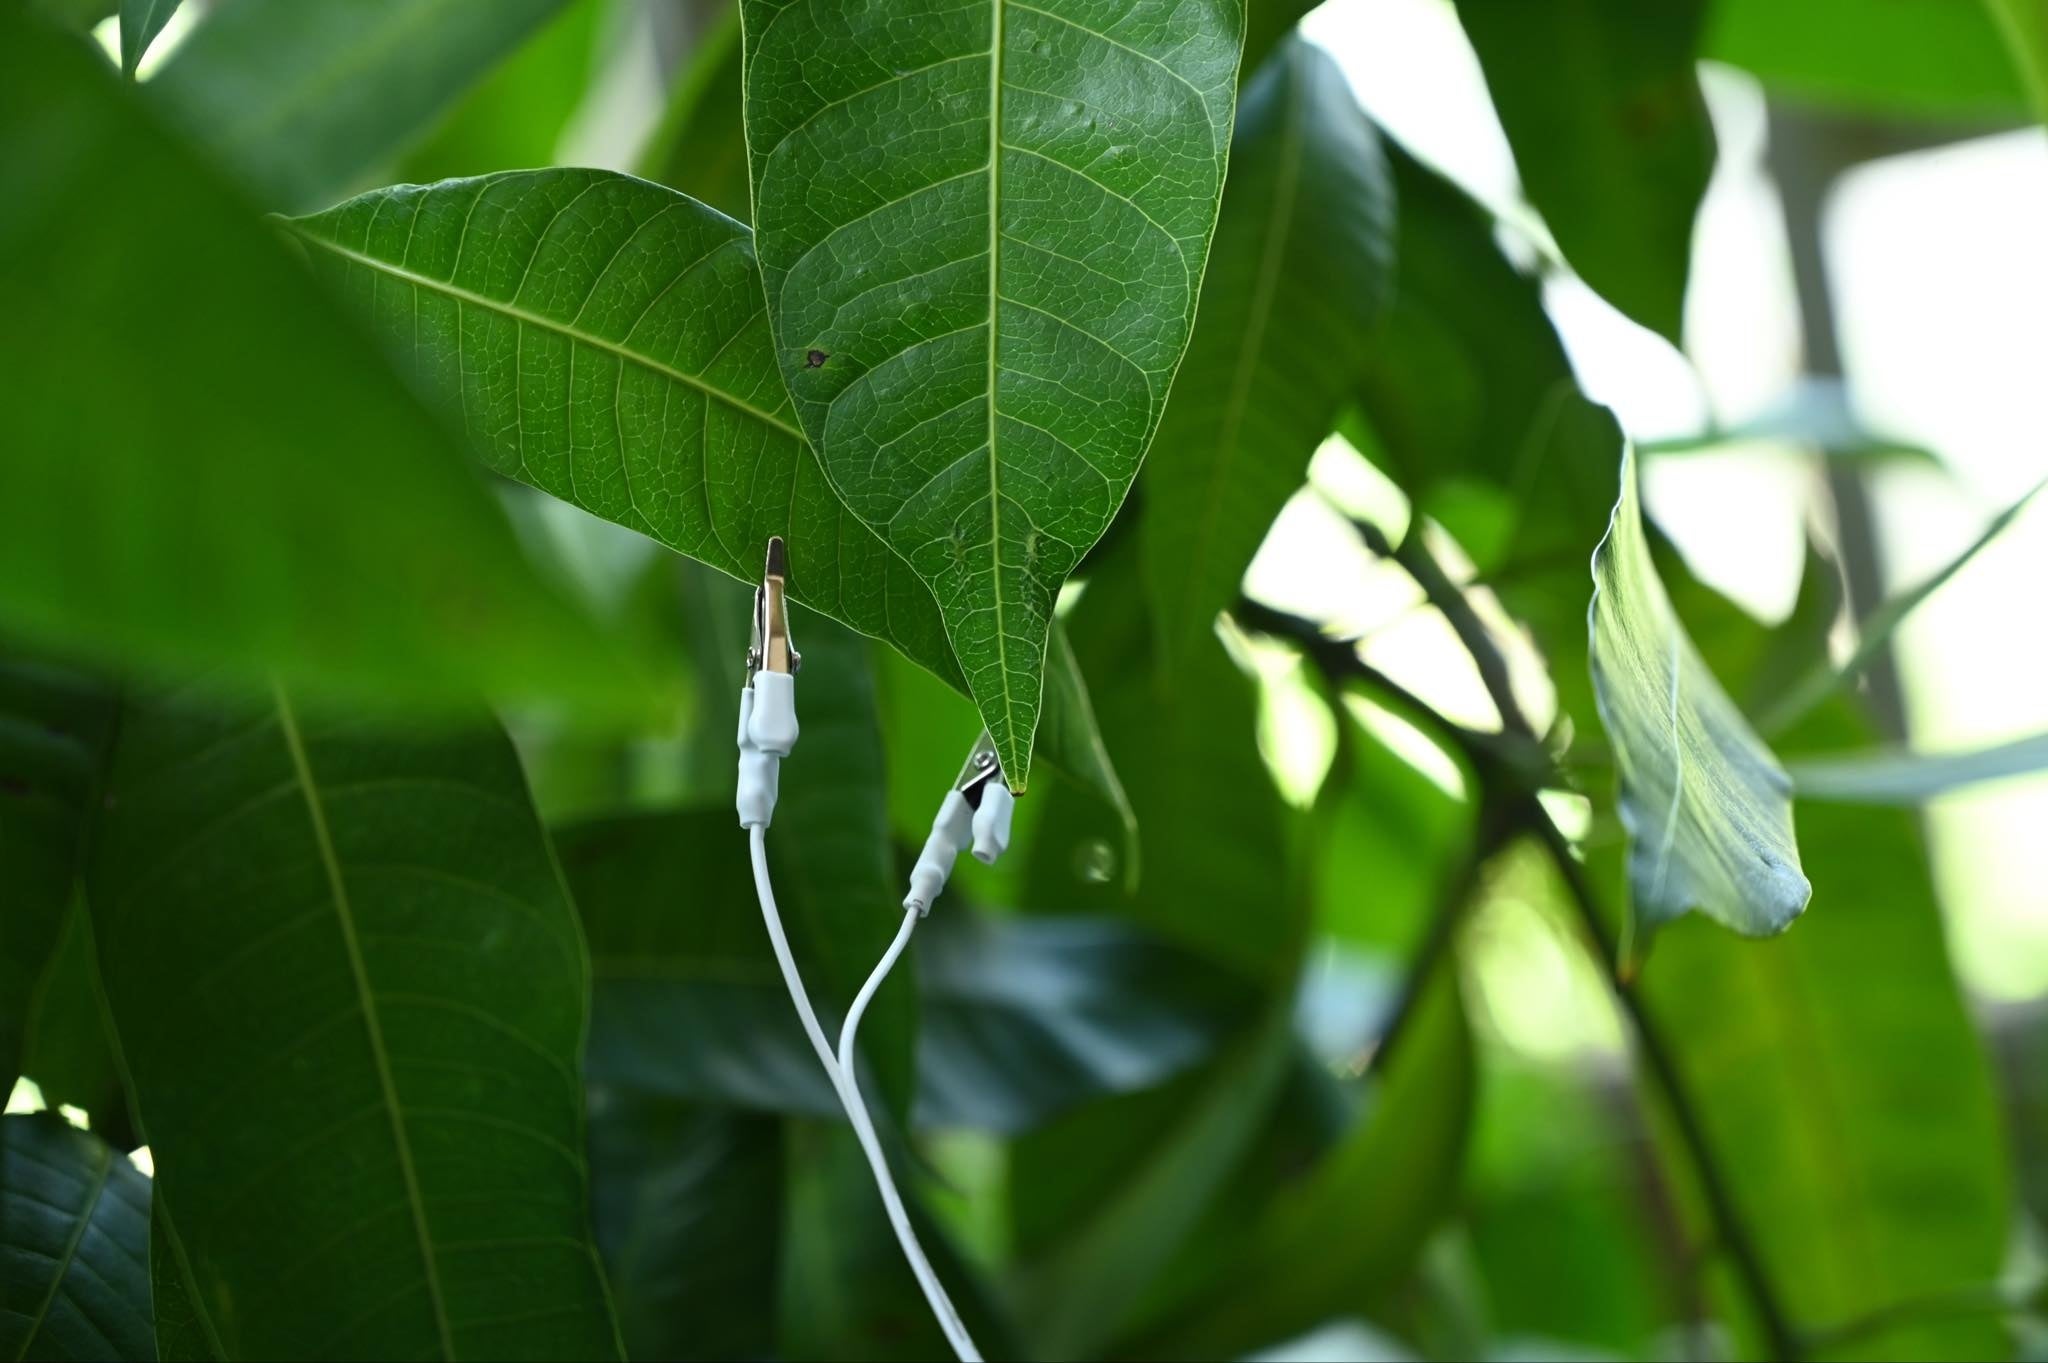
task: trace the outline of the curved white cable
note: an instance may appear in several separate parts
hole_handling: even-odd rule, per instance
[[[894,1181],[855,1078],[854,1042],[858,1024],[875,992],[905,948],[918,915],[909,911],[893,942],[856,997],[842,1031],[839,1057],[835,1058],[809,1000],[781,924],[767,865],[764,828],[757,824],[749,827],[752,862],[759,901],[778,965],[811,1045],[825,1068],[864,1152],[898,1242],[947,1340],[962,1363],[981,1363],[981,1356],[922,1249]]]

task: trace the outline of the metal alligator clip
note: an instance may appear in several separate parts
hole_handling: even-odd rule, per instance
[[[801,656],[794,647],[789,628],[786,595],[787,555],[784,540],[778,536],[769,538],[762,585],[755,592],[749,646],[746,659],[748,683],[761,671],[794,674],[801,666]]]
[[[955,781],[955,789],[963,795],[970,807],[979,808],[983,795],[992,783],[1000,785],[1002,781],[1001,767],[990,735],[984,728]]]

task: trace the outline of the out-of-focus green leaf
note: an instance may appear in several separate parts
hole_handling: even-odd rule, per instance
[[[1594,593],[1589,611],[1593,676],[1620,783],[1619,812],[1630,839],[1628,865],[1633,919],[1645,933],[1694,908],[1747,936],[1782,932],[1803,910],[1812,894],[1793,834],[1790,780],[1710,671],[1676,614],[1650,555],[1633,453],[1625,456],[1611,527],[1594,560]]]
[[[1308,461],[1326,435],[1354,385],[1391,281],[1394,220],[1393,192],[1377,137],[1332,58],[1303,40],[1293,39],[1244,87],[1234,147],[1237,163],[1220,214],[1194,332],[1159,428],[1146,487],[1144,563],[1167,680],[1190,651],[1212,649],[1216,615],[1236,599],[1244,572],[1280,509],[1301,485]]]
[[[1059,1198],[1076,1213],[1049,1250],[1025,1266],[1020,1281],[1021,1323],[1028,1332],[1033,1355],[1057,1360],[1096,1356],[1131,1323],[1140,1301],[1251,1145],[1286,1072],[1292,1042],[1287,1008],[1279,1001],[1202,1073],[1160,1138],[1141,1145],[1142,1157],[1086,1204]],[[1088,1178],[1087,1168],[1059,1171],[1061,1182]],[[1084,1157],[1106,1169],[1100,1149],[1088,1149]]]
[[[1996,1281],[2006,1251],[2012,1192],[1988,1061],[1951,970],[1923,842],[1911,814],[1814,803],[1798,808],[1804,864],[1818,896],[1844,911],[1815,915],[1793,932],[1765,942],[1743,941],[1692,922],[1668,928],[1645,963],[1637,988],[1678,1067],[1737,1206],[1792,1319],[1820,1331],[1893,1304]],[[2004,1357],[2009,1347],[1995,1318],[1905,1314],[1893,1329],[1867,1336],[1841,1357]],[[1734,607],[1674,578],[1696,638],[1731,680],[1752,675],[1768,642]],[[1869,725],[1845,699],[1818,709],[1793,735],[1803,745],[1824,751],[1868,741]],[[1808,580],[1792,627],[1801,629],[1828,585]]]
[[[150,1181],[98,1136],[73,1128],[52,1114],[0,1116],[0,1350],[17,1359],[155,1359],[147,1262],[150,1222]]]
[[[1826,698],[1859,675],[1884,652],[1896,630],[1915,609],[1948,582],[1982,550],[2015,522],[2048,483],[2044,480],[1990,520],[1978,537],[1940,568],[1914,586],[1886,600],[1857,625],[1856,643],[1848,658],[1836,665],[1823,653],[1769,702],[1758,718],[1758,728],[1772,736],[1792,725]]]
[[[508,742],[487,728],[460,736],[392,736],[305,715],[279,690],[268,705],[222,707],[169,696],[125,710],[88,887],[105,991],[157,1169],[157,1187],[193,1275],[192,1297],[228,1356],[616,1357],[617,1339],[589,1231],[579,1060],[587,1013],[588,965],[577,923]]]
[[[1938,753],[1885,749],[1788,761],[1789,774],[1801,798],[1863,804],[1916,805],[1950,791],[1979,783],[2029,774],[2048,768],[2048,734],[2037,734],[2004,743],[1962,752]]]
[[[12,1090],[46,970],[57,945],[67,906],[71,903],[85,835],[91,819],[115,708],[111,688],[97,678],[11,650],[0,651],[0,866],[6,867],[6,911],[0,914],[0,1082]]]
[[[1832,459],[1906,463],[1937,470],[1943,467],[1939,456],[1929,448],[1871,430],[1856,410],[1841,380],[1804,380],[1792,388],[1776,403],[1745,420],[1729,425],[1714,425],[1692,433],[1637,443],[1638,451],[1649,456],[1712,451],[1722,446],[1758,442],[1811,448]]]
[[[2027,91],[2037,119],[2048,120],[2048,7],[2039,0],[1985,0]]]
[[[775,1314],[784,1175],[783,1124],[772,1117],[741,1114],[600,1085],[590,1095],[593,1223],[604,1257],[628,1357],[636,1360],[766,1358],[775,1355]]]
[[[1459,15],[1478,55],[1529,197],[1542,213],[1564,254],[1587,283],[1636,320],[1679,343],[1694,220],[1714,163],[1716,145],[1694,69],[1707,0],[1667,0],[1647,9],[1631,0],[1559,0],[1537,5],[1518,0],[1459,0]]]
[[[112,1049],[99,990],[89,916],[82,900],[75,900],[65,914],[60,937],[33,996],[23,1048],[21,1072],[36,1082],[49,1109],[72,1105],[90,1114],[92,1129],[123,1149],[142,1143],[130,1115],[118,1062]]]
[[[224,1357],[217,1340],[209,1333],[211,1326],[195,1304],[187,1270],[181,1266],[173,1233],[164,1216],[160,1200],[153,1203],[149,1242],[149,1263],[151,1298],[158,1363],[216,1363]]]
[[[1320,0],[1246,0],[1245,37],[1239,73],[1240,93],[1257,76],[1269,58]]]
[[[1378,1079],[1343,1138],[1306,1172],[1270,1193],[1250,1225],[1238,1226],[1240,1253],[1180,1303],[1166,1325],[1147,1331],[1134,1355],[1151,1358],[1230,1358],[1289,1339],[1368,1300],[1410,1264],[1455,1197],[1463,1165],[1475,1084],[1471,1034],[1457,986],[1455,964],[1448,960],[1426,984]]]
[[[153,41],[179,8],[180,0],[120,0],[119,15],[119,39],[123,74],[133,79],[139,64]]]
[[[385,158],[400,151],[477,80],[550,20],[566,0],[270,0],[224,0],[196,29],[149,85],[153,97],[201,143],[254,187],[269,208],[302,212],[348,190]]]
[[[1714,0],[1700,55],[1748,69],[1773,93],[1852,112],[1913,118],[2004,119],[2026,117],[2027,92],[1983,3],[1926,0]]]
[[[526,563],[499,511],[438,423],[279,246],[189,154],[155,127],[114,75],[85,48],[8,8],[0,13],[0,314],[0,363],[11,393],[0,417],[0,616],[11,630],[98,654],[174,666],[233,665],[247,676],[277,671],[321,690],[369,697],[381,705],[466,703],[480,689],[498,697],[573,699],[596,711],[645,715],[650,688]]]
[[[785,1146],[787,1163],[778,1329],[781,1357],[871,1363],[892,1360],[920,1361],[951,1356],[950,1350],[896,1242],[860,1150],[848,1127],[789,1121]],[[906,1186],[909,1211],[921,1243],[975,1342],[996,1358],[1021,1357],[984,1286]]]
[[[1390,145],[1400,213],[1394,303],[1364,372],[1360,395],[1364,425],[1354,442],[1457,538],[1481,574],[1501,574],[1496,591],[1509,610],[1529,624],[1548,663],[1562,710],[1583,731],[1597,722],[1586,665],[1583,572],[1609,520],[1623,442],[1611,415],[1580,396],[1568,360],[1542,305],[1539,282],[1517,271],[1499,251],[1490,214],[1450,183]]]
[[[357,297],[430,389],[458,413],[478,455],[493,469],[639,532],[745,582],[759,582],[766,539],[781,534],[789,544],[791,593],[801,602],[893,646],[963,691],[966,687],[929,592],[895,554],[844,509],[794,425],[772,357],[749,235],[743,226],[662,187],[610,172],[562,169],[376,191],[293,225],[345,290]],[[1113,787],[1114,773],[1103,770],[1084,686],[1056,675],[1046,694],[1048,760],[1100,791]]]
[[[443,120],[400,160],[395,178],[422,183],[446,178],[553,165],[563,133],[586,96],[600,67],[606,0],[570,0],[534,36],[465,95]]]
[[[677,79],[661,123],[638,159],[637,170],[644,177],[680,191],[739,221],[748,221],[751,210],[745,135],[742,116],[742,45],[737,5],[702,36]]]
[[[1188,341],[1223,184],[1244,22],[1242,0],[1116,10],[1065,0],[1022,8],[980,0],[901,12],[743,0],[746,117],[758,252],[776,358],[802,425],[843,501],[928,583],[1012,789],[1024,790],[1039,716],[1048,635],[1058,590],[1108,527],[1138,471]]]
[[[1291,978],[1307,933],[1303,820],[1283,802],[1256,746],[1256,687],[1215,640],[1177,669],[1170,694],[1155,670],[1156,648],[1146,601],[1129,555],[1097,573],[1068,621],[1077,656],[1094,682],[1103,738],[1146,836],[1175,853],[1153,856],[1134,890],[1119,873],[1120,823],[1110,809],[1068,791],[1052,791],[1030,844],[1023,902],[1044,910],[1126,916],[1247,976],[1275,984]]]
[[[761,925],[740,834],[723,810],[609,819],[570,829],[560,836],[564,863],[590,935],[597,986],[589,1065],[594,1079],[607,1085],[675,1098],[829,1116],[838,1105],[796,1022]],[[987,918],[956,907],[925,922],[913,942],[915,971],[900,967],[906,988],[916,979],[921,1020],[915,1119],[919,1125],[1017,1131],[1091,1097],[1157,1083],[1203,1059],[1247,1009],[1246,993],[1230,976],[1111,921],[1076,918]],[[789,855],[770,837],[780,899],[794,928],[794,877],[779,875]],[[822,1017],[839,1011],[814,981]],[[807,968],[815,957],[799,943],[798,961]]]

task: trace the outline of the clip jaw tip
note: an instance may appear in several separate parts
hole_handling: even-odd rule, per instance
[[[793,674],[800,666],[801,658],[793,643],[789,628],[786,593],[787,549],[783,537],[773,536],[768,539],[762,585],[756,589],[750,643],[747,656],[747,669],[749,681],[758,672]]]

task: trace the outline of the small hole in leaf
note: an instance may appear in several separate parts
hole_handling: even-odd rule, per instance
[[[808,350],[806,357],[806,369],[816,369],[821,368],[829,358],[828,353],[816,348]]]

